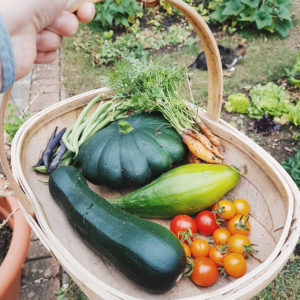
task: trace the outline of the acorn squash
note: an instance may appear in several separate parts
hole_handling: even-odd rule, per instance
[[[95,184],[104,184],[116,188],[125,186],[132,187],[139,187],[171,168],[173,164],[183,159],[185,151],[185,147],[180,136],[162,116],[158,114],[142,114],[130,116],[114,122],[94,135],[81,146],[79,150],[78,159],[84,175],[89,181]]]

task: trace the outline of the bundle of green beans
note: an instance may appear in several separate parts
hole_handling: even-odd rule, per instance
[[[102,95],[99,95],[92,100],[84,109],[80,114],[76,121],[65,133],[62,138],[65,145],[69,151],[75,153],[75,157],[78,154],[80,146],[95,133],[109,124],[110,122],[115,121],[126,116],[124,113],[124,105],[120,102],[114,102],[113,100],[105,101],[100,101],[97,108],[91,115],[87,117],[87,114],[102,97]]]
[[[177,131],[181,135],[184,129],[193,128],[196,122],[197,114],[189,109],[186,105],[181,93],[181,89],[186,79],[186,69],[175,65],[161,66],[149,61],[129,58],[117,64],[109,82],[110,87],[115,94],[109,101],[99,101],[103,95],[96,96],[83,110],[76,121],[63,135],[62,140],[68,151],[61,158],[60,164],[68,165],[75,161],[81,145],[94,134],[112,122],[125,117],[128,111],[139,113],[158,111],[164,116]],[[97,107],[91,115],[87,115],[98,101],[99,102]]]

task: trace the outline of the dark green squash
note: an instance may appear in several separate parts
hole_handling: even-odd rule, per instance
[[[78,157],[84,176],[90,181],[95,184],[104,184],[116,188],[124,186],[135,187],[143,185],[164,172],[171,168],[174,163],[179,161],[183,158],[185,151],[185,147],[180,136],[162,116],[157,114],[146,115],[145,113],[140,115],[134,115],[112,123],[108,126],[94,135],[80,147]]]
[[[158,224],[139,218],[124,211],[112,205],[89,188],[85,179],[79,170],[71,166],[60,166],[50,174],[49,185],[49,189],[52,196],[62,209],[71,225],[77,232],[83,240],[96,254],[109,260],[118,269],[133,281],[147,290],[152,292],[159,293],[166,291],[173,287],[184,271],[186,264],[186,256],[183,248],[180,242],[173,233],[166,228]]]

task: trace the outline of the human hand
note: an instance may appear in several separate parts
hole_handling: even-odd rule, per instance
[[[79,22],[88,23],[93,19],[95,11],[94,5],[90,3],[83,3],[75,15],[64,10],[67,4],[68,0],[29,0],[25,1],[21,0],[1,0],[0,13],[4,20],[10,34],[10,38],[15,60],[16,72],[16,81],[29,73],[34,63],[50,63],[55,60],[57,51],[61,46],[63,36],[72,36],[78,31]]]

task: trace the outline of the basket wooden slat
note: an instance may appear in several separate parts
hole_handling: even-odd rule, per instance
[[[203,288],[197,287],[188,278],[182,278],[173,289],[162,295],[152,295],[142,290],[122,275],[109,264],[98,257],[84,244],[68,223],[63,213],[51,197],[46,182],[48,177],[34,172],[32,169],[55,126],[68,127],[73,123],[84,106],[96,95],[103,95],[102,101],[111,96],[111,91],[107,88],[91,91],[71,98],[47,108],[34,116],[21,127],[14,139],[12,147],[12,169],[14,177],[10,177],[19,196],[28,222],[41,240],[90,299],[217,299],[221,297],[227,299],[244,299],[255,294],[274,278],[284,265],[296,244],[300,233],[300,198],[298,188],[281,166],[265,151],[251,140],[224,121],[220,120],[223,81],[221,63],[217,45],[209,29],[201,17],[182,0],[167,0],[179,9],[193,26],[201,41],[207,58],[209,82],[207,111],[199,111],[199,118],[211,128],[213,132],[221,138],[224,149],[225,163],[241,167],[246,166],[248,171],[239,184],[228,194],[234,197],[246,198],[250,203],[252,209],[250,217],[252,228],[250,235],[251,241],[258,245],[259,252],[254,259],[249,259],[247,264],[248,268],[246,275],[238,279],[219,279],[213,287]],[[127,192],[123,190],[118,191],[99,186],[89,185],[97,192],[107,198]],[[170,224],[165,220],[152,220],[166,226]],[[7,162],[4,169],[10,175]],[[5,104],[4,100],[1,110],[2,116]]]

